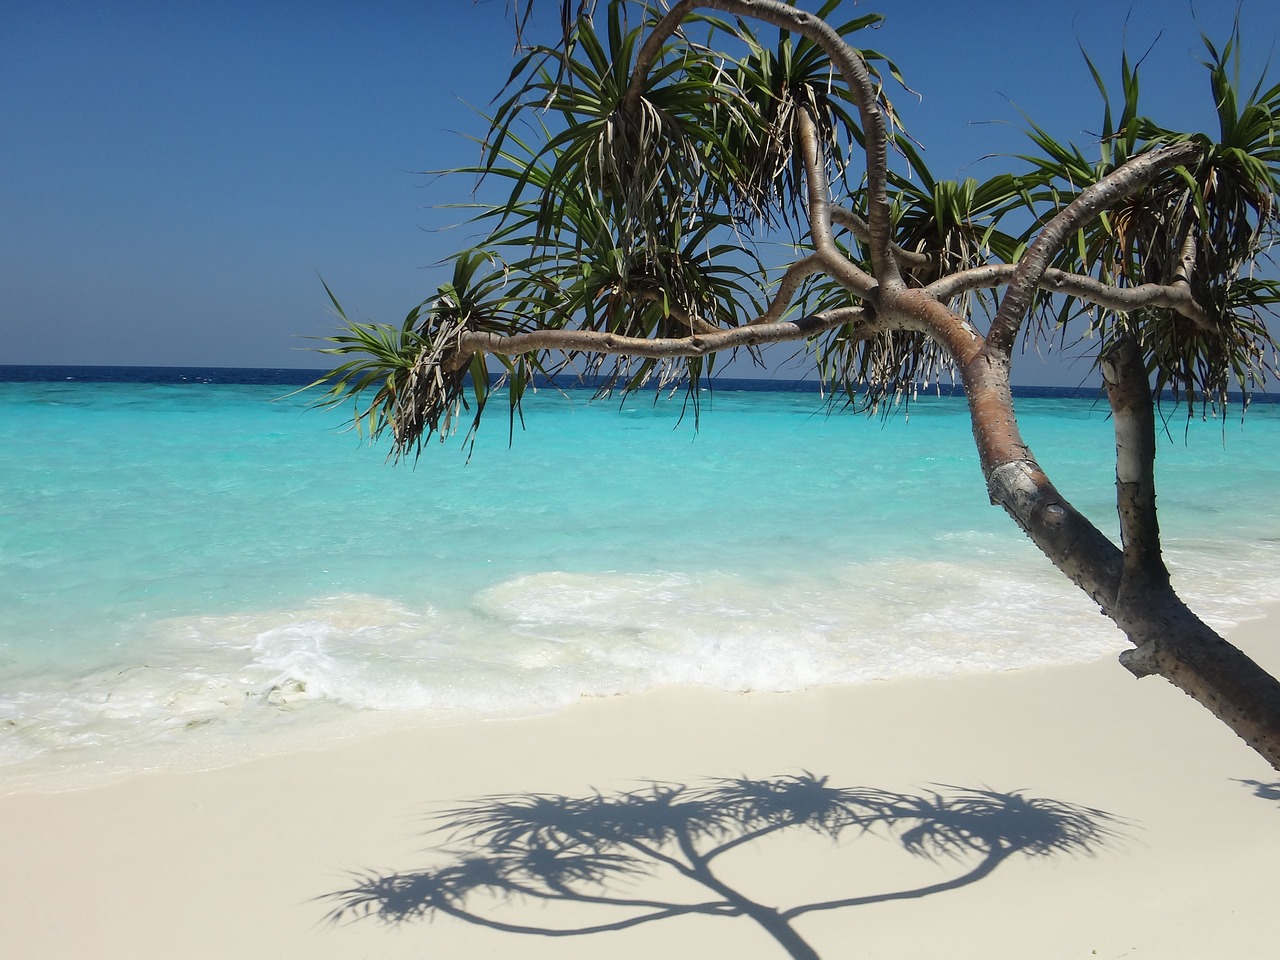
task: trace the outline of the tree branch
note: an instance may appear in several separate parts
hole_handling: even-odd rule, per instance
[[[648,338],[623,336],[603,331],[556,329],[504,335],[494,333],[466,332],[459,337],[457,352],[443,364],[447,371],[461,370],[475,353],[511,356],[546,349],[656,358],[695,357],[737,347],[799,340],[848,323],[865,325],[858,331],[865,338],[882,331],[883,327],[865,308],[845,307],[807,316],[796,320],[746,325],[709,334],[699,334],[678,338]]]
[[[774,823],[740,835],[713,848],[702,857],[703,862],[708,864],[715,858],[737,847],[754,841],[775,832],[796,826],[793,822],[784,821]]]
[[[820,271],[823,265],[817,255],[809,255],[788,266],[765,313],[747,322],[746,327],[777,322],[790,304],[804,279]]]
[[[677,908],[683,912],[694,912],[708,914],[722,914],[733,909],[731,905],[722,901],[715,901],[696,904],[679,904],[654,900],[636,899],[587,894],[574,889],[563,883],[554,883],[547,879],[549,893],[544,897],[549,901],[570,901],[615,907],[633,907],[666,912]]]
[[[1105,284],[1090,276],[1071,273],[1054,268],[1046,268],[1036,285],[1038,289],[1065,294],[1098,306],[1124,313],[1148,307],[1170,308],[1193,322],[1206,333],[1215,329],[1208,312],[1192,298],[1189,286],[1181,282],[1168,285],[1149,283],[1133,287],[1119,287]],[[943,302],[970,290],[997,287],[1011,282],[1019,268],[1019,264],[992,264],[955,273],[934,282],[923,289]]]
[[[867,274],[842,253],[835,243],[831,227],[831,212],[830,189],[823,163],[815,124],[807,109],[802,106],[797,112],[799,129],[797,137],[797,144],[805,168],[808,198],[808,218],[816,255],[829,274],[848,290],[865,298],[872,294],[877,284],[875,278]]]
[[[851,210],[842,206],[833,205],[830,210],[831,219],[835,224],[845,227],[864,243],[869,243],[871,238],[870,227],[864,219]],[[900,267],[904,266],[920,268],[934,266],[935,258],[927,253],[906,250],[895,242],[890,242],[890,251]]]
[[[632,114],[638,108],[645,81],[653,65],[666,42],[678,31],[683,20],[700,5],[698,0],[679,0],[656,24],[638,51],[636,59],[622,103],[625,113]]]
[[[1198,253],[1198,243],[1195,231],[1192,228],[1194,222],[1188,213],[1183,230],[1184,239],[1180,251],[1179,262],[1174,272],[1173,284],[1178,287],[1187,289],[1190,297],[1190,284],[1195,271],[1195,264]]]
[[[1087,188],[1047,224],[1020,259],[988,334],[990,348],[1007,356],[1011,351],[1039,284],[1053,258],[1072,233],[1104,212],[1120,200],[1140,190],[1163,171],[1198,158],[1202,148],[1193,141],[1161,148],[1133,159]]]

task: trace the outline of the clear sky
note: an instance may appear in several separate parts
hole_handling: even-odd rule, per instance
[[[443,230],[461,216],[438,205],[465,200],[472,183],[465,177],[440,180],[422,172],[474,161],[483,125],[470,105],[485,106],[508,74],[513,40],[502,0],[374,0],[340,3],[323,0],[16,0],[7,5],[0,37],[0,363],[316,367],[325,364],[307,339],[335,329],[320,279],[327,281],[352,315],[396,324],[444,278],[436,262],[466,242],[466,232]],[[1060,137],[1086,144],[1100,125],[1099,100],[1078,52],[1082,43],[1114,80],[1122,41],[1136,57],[1151,49],[1144,68],[1146,110],[1165,125],[1204,129],[1212,114],[1197,31],[1225,38],[1237,5],[1229,0],[1070,0],[1054,3],[922,0],[846,3],[843,13],[882,12],[889,22],[863,42],[895,59],[922,100],[899,91],[894,99],[937,176],[991,175],[995,161],[966,166],[986,154],[1024,151],[1019,108]],[[1280,36],[1280,16],[1271,2],[1244,0],[1242,16],[1249,59],[1258,70]],[[1020,382],[1079,380],[1073,371],[1026,372]],[[560,4],[543,0],[545,25]]]

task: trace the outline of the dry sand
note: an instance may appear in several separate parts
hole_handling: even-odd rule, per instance
[[[1112,661],[1075,667],[815,690],[793,695],[728,695],[685,688],[583,703],[552,716],[388,733],[204,772],[141,774],[113,784],[56,793],[26,791],[0,798],[0,955],[13,959],[177,960],[282,958],[667,957],[772,958],[788,956],[754,921],[743,917],[685,915],[588,935],[561,937],[500,931],[448,916],[394,923],[372,918],[326,923],[327,895],[352,885],[354,872],[410,874],[448,861],[438,838],[426,834],[429,815],[468,799],[492,794],[579,796],[633,789],[646,779],[694,786],[716,777],[766,778],[810,772],[838,785],[955,798],[953,787],[1011,792],[1104,810],[1124,820],[1094,854],[1013,852],[986,876],[926,895],[886,900],[885,895],[962,877],[982,858],[914,858],[892,836],[846,832],[838,840],[796,827],[741,846],[713,863],[728,886],[778,909],[861,896],[866,902],[798,916],[793,925],[824,960],[843,958],[1262,958],[1280,951],[1273,920],[1280,869],[1280,777],[1197,705],[1158,679],[1136,681]],[[615,922],[639,909],[494,897],[468,901],[483,917],[554,929]],[[674,902],[707,900],[711,894],[686,880],[611,876],[592,894]],[[1275,613],[1232,634],[1272,670],[1280,669],[1280,621]],[[1027,825],[1012,813],[991,821],[1011,838]]]

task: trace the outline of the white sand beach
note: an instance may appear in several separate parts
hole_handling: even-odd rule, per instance
[[[329,923],[325,917],[341,900],[323,899],[366,876],[411,878],[444,863],[487,853],[427,832],[430,816],[473,798],[495,795],[579,797],[641,788],[646,780],[695,787],[717,777],[773,778],[811,773],[834,787],[869,788],[932,803],[944,818],[950,803],[977,790],[1010,806],[991,821],[1010,849],[990,872],[974,877],[978,853],[932,859],[912,855],[883,828],[831,837],[801,827],[777,831],[716,858],[715,873],[727,887],[778,910],[849,900],[858,902],[794,915],[793,927],[822,958],[1245,958],[1275,956],[1273,913],[1280,861],[1280,777],[1198,705],[1158,679],[1138,681],[1111,661],[1073,667],[772,694],[729,695],[685,688],[584,702],[554,715],[387,733],[208,771],[145,773],[111,784],[59,792],[23,791],[0,798],[0,953],[14,960],[93,957],[97,960],[268,958],[577,957],[786,957],[788,953],[751,919],[694,912],[574,937],[508,932],[443,914],[395,922],[372,916]],[[715,897],[669,870],[649,878],[608,872],[579,900],[471,895],[464,904],[482,918],[534,928],[597,927],[657,908],[606,906],[589,898],[623,897],[658,904],[705,902]],[[1035,797],[1107,812],[1093,850],[1035,849],[1042,822],[1016,815],[1018,799]],[[1232,631],[1238,642],[1273,670],[1280,668],[1280,610]]]

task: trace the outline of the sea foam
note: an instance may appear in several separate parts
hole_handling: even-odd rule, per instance
[[[1124,639],[984,498],[962,401],[936,397],[915,405],[909,422],[826,415],[813,396],[717,394],[696,434],[673,403],[587,404],[583,395],[539,394],[526,409],[527,436],[486,436],[469,461],[453,446],[429,450],[416,470],[391,467],[320,416],[262,386],[8,385],[4,401],[18,414],[1,425],[0,531],[0,765],[82,768],[170,763],[174,756],[241,756],[287,731],[347,729],[361,717],[433,722],[547,711],[583,697],[631,693],[670,683],[755,692],[1065,664],[1115,655]],[[1273,572],[1280,560],[1280,419],[1264,408],[1242,430],[1204,423],[1161,446],[1161,513],[1175,585],[1218,627],[1252,616],[1277,592]],[[1057,483],[1105,529],[1114,525],[1112,443],[1104,413],[1086,400],[1025,402],[1024,430]]]

